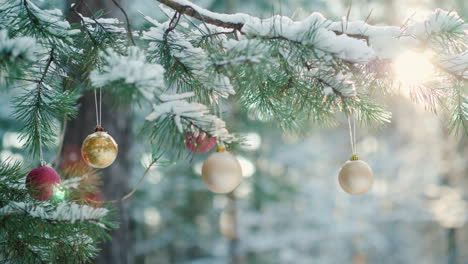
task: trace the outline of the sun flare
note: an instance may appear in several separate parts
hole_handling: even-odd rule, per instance
[[[434,69],[433,65],[431,64],[427,55],[426,54],[409,51],[407,51],[398,56],[394,62],[392,66],[394,72],[397,79],[406,85],[418,85],[423,83],[427,81],[433,75]]]

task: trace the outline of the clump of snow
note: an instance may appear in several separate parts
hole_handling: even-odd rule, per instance
[[[70,23],[64,19],[62,11],[59,9],[46,10],[42,10],[31,1],[30,0],[26,0],[27,4],[30,8],[30,9],[38,19],[40,19],[46,30],[53,34],[57,36],[69,36],[79,34],[80,30],[76,29],[74,30],[70,29]]]
[[[34,61],[36,57],[35,54],[37,47],[35,39],[28,37],[20,37],[9,39],[7,30],[0,30],[0,56],[2,59],[2,61],[8,61],[12,62],[18,59],[29,61]]]
[[[154,99],[154,93],[164,87],[164,69],[161,65],[154,63],[150,63],[146,61],[146,54],[136,47],[130,47],[128,50],[128,55],[121,55],[115,52],[111,49],[107,49],[107,51],[100,54],[104,60],[104,66],[100,69],[96,69],[91,72],[90,77],[92,84],[96,87],[102,87],[110,84],[116,81],[122,81],[128,84],[134,85],[146,99],[150,100]]]
[[[47,206],[47,203],[43,206],[21,202],[11,202],[0,209],[0,215],[23,214],[27,214],[31,216],[47,220],[78,222],[81,221],[99,221],[99,219],[106,216],[109,210],[105,208],[96,208],[85,205],[80,205],[75,203],[65,202],[61,202],[55,207]]]
[[[0,7],[4,10],[8,10],[8,12],[4,12],[0,18],[0,24],[6,28],[14,28],[25,35],[35,35],[35,32],[41,31],[41,36],[44,35],[48,37],[44,38],[37,37],[37,42],[52,42],[59,45],[63,48],[70,48],[64,44],[64,40],[71,43],[73,42],[71,36],[81,33],[79,29],[71,29],[69,22],[64,17],[62,13],[59,9],[46,10],[40,9],[32,0],[6,0],[4,1],[0,1]],[[24,15],[29,18],[20,22],[17,17],[21,16]],[[33,26],[35,30],[30,30]]]
[[[242,24],[252,18],[251,16],[246,14],[240,13],[234,14],[216,13],[205,9],[189,1],[185,0],[173,0],[173,2],[175,2],[183,6],[187,6],[192,8],[196,12],[202,16],[210,17],[211,18],[222,21],[235,24]]]
[[[362,21],[348,21],[332,22],[326,27],[336,32],[340,32],[351,35],[358,35],[367,38],[368,44],[375,52],[380,59],[394,58],[404,50],[419,45],[421,41],[426,41],[434,35],[439,34],[453,33],[463,34],[466,29],[464,22],[456,12],[449,12],[439,9],[437,9],[420,22],[409,18],[407,25],[403,27],[389,26],[375,26],[367,24]]]
[[[449,12],[441,9],[437,9],[432,13],[427,16],[423,21],[411,21],[406,30],[405,29],[405,34],[413,36],[417,38],[424,39],[429,37],[433,34],[446,33],[458,33],[463,34],[465,29],[464,22],[459,16],[456,12]]]
[[[146,120],[151,122],[156,121],[160,118],[172,117],[180,133],[183,133],[189,129],[193,125],[203,130],[212,136],[217,138],[227,143],[232,142],[234,138],[227,130],[225,122],[216,116],[209,113],[209,108],[200,103],[190,102],[183,100],[195,95],[192,93],[183,93],[181,94],[163,94],[160,96],[161,104],[153,105],[153,112],[146,117]]]
[[[222,45],[227,53],[232,53],[236,55],[236,57],[230,60],[220,61],[216,63],[217,65],[234,64],[243,63],[248,62],[257,63],[266,58],[270,53],[270,47],[263,42],[257,39],[248,39],[242,36],[238,40],[234,39],[227,39],[222,41]]]
[[[364,63],[369,61],[375,57],[374,51],[369,47],[365,41],[344,35],[338,35],[334,32],[328,29],[327,26],[330,22],[323,17],[320,13],[313,13],[309,16],[301,21],[294,21],[285,16],[276,16],[266,19],[261,19],[252,17],[246,22],[242,28],[243,32],[252,35],[273,38],[280,38],[285,39],[303,44],[324,52],[330,53],[339,58],[347,61],[359,63]]]
[[[84,16],[81,14],[79,14],[82,19],[81,23],[85,25],[90,32],[91,30],[91,32],[95,31],[97,27],[103,27],[103,29],[109,32],[116,33],[121,33],[126,34],[126,29],[124,28],[124,24],[116,18],[95,18],[95,19]]]

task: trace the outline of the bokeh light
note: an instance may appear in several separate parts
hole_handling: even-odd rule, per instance
[[[427,54],[410,51],[406,51],[396,58],[392,66],[396,78],[404,85],[418,85],[422,84],[426,81],[432,76],[434,72],[434,68],[429,59]]]

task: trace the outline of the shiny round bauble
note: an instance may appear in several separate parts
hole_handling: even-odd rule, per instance
[[[339,183],[342,189],[346,192],[353,195],[358,195],[366,193],[372,186],[374,178],[372,170],[365,161],[358,160],[350,160],[345,163],[342,167],[339,172]]]
[[[195,133],[189,132],[187,132],[185,138],[185,143],[187,148],[191,151],[197,153],[205,153],[211,150],[216,144],[216,139],[212,137],[205,133],[200,132],[196,137]]]
[[[94,168],[105,168],[109,166],[113,163],[117,156],[118,152],[118,146],[114,139],[105,131],[97,131],[87,136],[82,145],[81,151],[84,161],[90,166]]]
[[[45,166],[39,166],[29,172],[26,178],[26,187],[30,190],[31,196],[40,201],[44,201],[50,199],[54,193],[56,188],[56,185],[62,183],[59,174],[52,168]]]
[[[210,191],[217,193],[227,193],[231,192],[241,183],[242,177],[242,172],[240,164],[234,155],[226,151],[221,151],[210,154],[203,164],[202,169],[202,178],[205,184]]]

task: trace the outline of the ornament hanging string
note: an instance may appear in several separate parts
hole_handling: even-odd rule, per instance
[[[96,116],[97,127],[101,127],[102,121],[102,95],[101,88],[99,88],[99,105],[98,102],[98,97],[96,92],[96,88],[94,91],[95,102]]]
[[[350,137],[351,148],[353,156],[357,155],[356,132],[356,123],[355,119],[354,112],[350,111],[350,114],[347,114],[347,118],[349,131]]]
[[[220,104],[220,99],[218,98],[216,102],[216,109],[218,113],[218,117],[222,120],[222,112]],[[217,150],[219,151],[223,151],[225,150],[225,146],[224,144],[218,136],[216,139],[218,145]]]
[[[40,166],[45,166],[45,163],[43,155],[42,144],[42,136],[41,129],[38,129],[39,146],[39,152]]]

